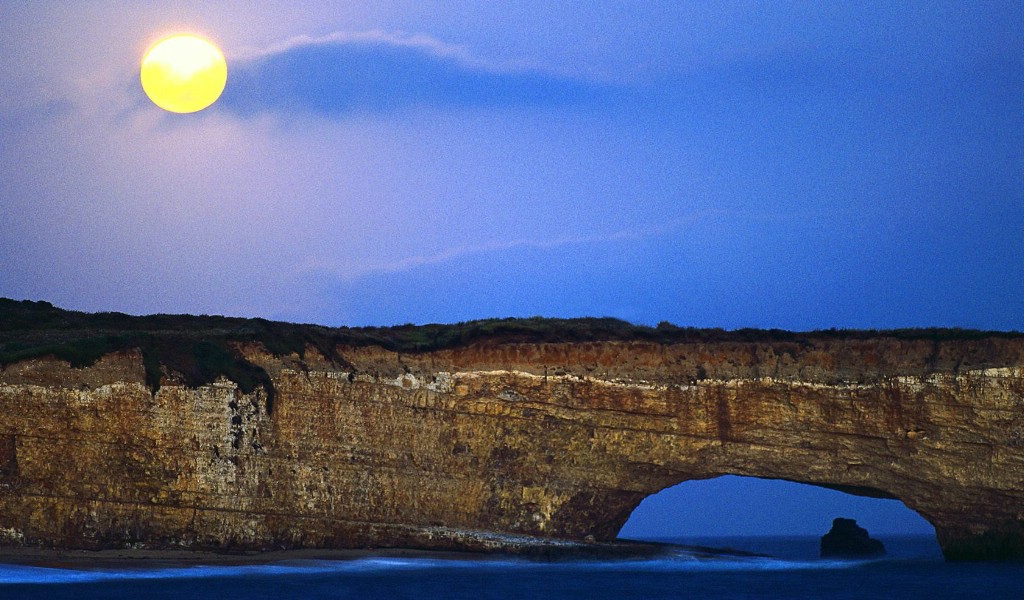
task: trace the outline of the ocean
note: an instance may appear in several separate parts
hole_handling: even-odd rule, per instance
[[[771,557],[742,556],[703,558],[682,554],[647,559],[538,561],[513,559],[388,558],[370,557],[348,560],[287,560],[268,564],[244,565],[95,567],[86,570],[17,565],[0,565],[0,599],[110,599],[131,598],[136,600],[226,598],[244,600],[296,598],[315,599],[390,600],[436,598],[465,599],[651,599],[674,598],[726,599],[867,598],[927,599],[980,598],[987,600],[1024,598],[1024,564],[944,563],[933,537],[889,538],[878,536],[886,545],[889,554],[881,559],[857,561],[824,560],[817,558],[818,538],[688,538],[661,541],[726,548],[766,554]]]

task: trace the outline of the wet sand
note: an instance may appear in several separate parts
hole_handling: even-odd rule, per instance
[[[179,549],[146,549],[66,550],[26,547],[12,547],[0,548],[0,563],[42,567],[81,570],[177,568],[206,565],[227,566],[277,563],[289,561],[342,561],[372,558],[400,558],[473,561],[520,559],[527,560],[559,560],[592,559],[635,560],[670,554],[683,554],[702,559],[713,560],[718,558],[744,556],[764,556],[747,552],[727,549],[622,540],[618,542],[589,544],[534,544],[508,552],[480,552],[402,548],[364,549],[295,549],[271,551],[222,552]]]
[[[212,565],[224,566],[274,563],[288,561],[353,560],[368,558],[429,558],[438,559],[481,560],[494,559],[495,555],[478,553],[440,552],[410,549],[357,550],[305,549],[275,551],[230,553],[224,552],[182,550],[130,549],[92,550],[56,550],[37,548],[1,548],[0,553],[0,563],[79,570],[128,569],[135,567],[149,569]]]

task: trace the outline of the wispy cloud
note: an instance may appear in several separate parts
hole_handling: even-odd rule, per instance
[[[670,220],[661,224],[623,229],[614,232],[585,235],[569,235],[546,239],[517,238],[483,243],[457,246],[429,254],[420,254],[378,263],[362,263],[357,268],[350,264],[339,265],[329,260],[309,260],[303,265],[301,270],[308,273],[319,273],[339,276],[348,281],[369,275],[406,272],[421,267],[442,264],[472,256],[519,250],[545,250],[593,244],[609,244],[643,240],[676,233],[699,222],[719,216],[728,211],[708,210]]]
[[[219,105],[240,114],[257,114],[267,112],[305,112],[326,115],[341,115],[353,112],[387,112],[414,107],[445,108],[586,105],[605,100],[608,90],[597,84],[573,79],[519,65],[493,64],[475,57],[463,47],[450,45],[427,36],[402,36],[378,32],[342,33],[317,38],[302,36],[261,51],[250,52],[231,62],[229,84]]]

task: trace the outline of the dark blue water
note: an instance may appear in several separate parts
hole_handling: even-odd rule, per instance
[[[517,599],[559,598],[588,600],[632,598],[773,598],[889,598],[910,599],[981,598],[987,600],[1024,597],[1024,565],[943,563],[932,538],[884,539],[890,554],[884,559],[869,561],[834,561],[817,559],[817,539],[735,538],[723,539],[680,540],[685,543],[728,547],[772,554],[771,558],[748,557],[701,559],[683,555],[641,560],[538,562],[518,560],[469,560],[369,558],[349,561],[289,561],[263,565],[76,570],[0,565],[0,598],[62,599],[127,598],[142,600],[193,598],[228,598],[246,600],[293,598],[373,600],[420,599],[426,598]]]

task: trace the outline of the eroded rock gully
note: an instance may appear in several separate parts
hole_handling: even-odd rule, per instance
[[[426,548],[500,549],[519,535],[572,540],[611,540],[642,498],[681,481],[730,474],[789,480],[900,499],[931,522],[949,559],[1024,557],[1024,339],[1000,337],[936,341],[896,339],[883,334],[870,338],[661,344],[648,342],[522,343],[480,340],[468,345],[421,353],[339,345],[330,361],[314,349],[275,357],[259,343],[240,344],[236,349],[270,376],[275,396],[271,412],[262,386],[246,394],[225,378],[191,388],[166,369],[159,390],[147,385],[142,351],[128,348],[106,355],[90,366],[79,369],[52,357],[8,363],[0,372],[0,544],[73,548],[150,547],[246,549],[404,546]]]

